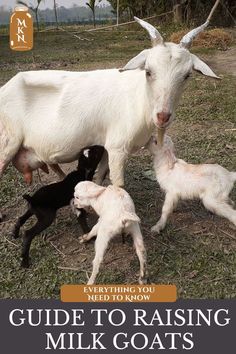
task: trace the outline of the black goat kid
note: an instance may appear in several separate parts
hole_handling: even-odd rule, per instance
[[[101,159],[104,151],[104,148],[100,146],[94,146],[82,150],[79,156],[78,170],[68,174],[62,181],[45,186],[36,191],[33,196],[25,195],[23,196],[27,201],[29,205],[28,209],[25,214],[20,217],[14,227],[13,234],[13,238],[18,238],[20,229],[31,216],[35,215],[37,219],[36,223],[33,227],[26,231],[23,237],[22,260],[21,266],[25,267],[29,267],[29,254],[31,243],[34,237],[50,226],[55,219],[57,210],[65,206],[69,205],[71,200],[74,196],[74,189],[77,184],[78,183],[85,180],[92,180],[97,166]],[[80,214],[78,220],[84,233],[88,233],[89,229],[86,218],[86,212],[82,209]]]

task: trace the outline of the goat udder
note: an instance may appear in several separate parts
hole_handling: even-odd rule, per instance
[[[32,171],[28,171],[24,173],[24,178],[25,182],[29,185],[31,184],[33,179],[32,175]]]
[[[32,150],[22,147],[21,147],[17,154],[15,156],[12,161],[13,166],[21,173],[24,175],[24,179],[27,184],[31,184],[33,178],[32,171],[37,170],[35,169],[41,168],[44,172],[48,174],[49,173],[48,166],[43,162],[39,160],[36,154]]]

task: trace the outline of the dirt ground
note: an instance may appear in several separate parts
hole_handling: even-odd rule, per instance
[[[213,67],[216,72],[225,72],[231,75],[232,75],[236,76],[236,47],[234,47],[227,50],[228,51],[219,52],[215,53],[213,58],[209,60],[209,64]]]
[[[179,297],[186,298],[236,298],[236,229],[228,221],[211,214],[197,201],[181,202],[172,216],[166,229],[158,236],[151,235],[150,228],[159,218],[164,196],[155,182],[150,176],[152,168],[151,158],[147,152],[142,151],[129,158],[126,170],[126,188],[134,200],[137,212],[142,221],[142,229],[148,254],[149,277],[152,283],[177,284]],[[44,234],[46,240],[41,236],[36,238],[31,249],[31,267],[27,270],[19,268],[21,240],[13,240],[10,235],[13,224],[18,216],[24,211],[26,206],[21,196],[26,192],[32,193],[44,183],[55,181],[56,177],[52,172],[48,177],[40,173],[41,182],[36,172],[34,184],[30,188],[26,187],[20,175],[10,166],[1,181],[0,188],[0,206],[7,216],[5,222],[0,225],[0,298],[58,298],[60,285],[67,283],[85,283],[91,270],[91,264],[94,254],[94,242],[81,245],[77,238],[82,234],[75,217],[68,208],[59,211],[55,222]],[[204,78],[199,75],[194,76],[185,92],[177,113],[177,117],[169,132],[175,143],[178,157],[194,163],[206,161],[219,163],[231,170],[236,170],[236,135],[235,86],[236,63],[235,58],[236,46],[223,52],[215,51],[197,54],[206,60],[222,79],[217,81]],[[9,53],[7,38],[1,38],[4,44],[0,66],[0,83],[3,84],[19,70],[46,69],[83,70],[119,66],[123,64],[139,51],[149,46],[149,42],[140,34],[124,32],[102,33],[95,43],[74,42],[74,39],[38,36],[41,48],[36,47],[34,53],[23,57]],[[128,237],[124,245],[118,236],[110,245],[101,268],[98,283],[137,283],[138,262],[133,250],[131,239]],[[67,171],[72,170],[76,164],[71,164],[62,168]],[[53,47],[52,43],[67,43],[61,48]],[[236,187],[231,196],[236,201]],[[70,54],[65,50],[67,45],[72,48]],[[33,224],[32,220],[24,229]],[[89,222],[95,222],[93,216]]]

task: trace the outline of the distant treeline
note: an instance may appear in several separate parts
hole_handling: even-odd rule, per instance
[[[174,17],[170,16],[170,19],[178,23],[184,23],[190,26],[202,23],[206,18],[215,2],[215,0],[131,0],[119,0],[119,22],[123,22],[128,20],[132,20],[135,15],[142,18],[171,11],[173,11]],[[34,2],[33,13],[33,17],[36,13],[34,9],[38,8],[38,22],[41,24],[55,23],[56,19],[55,12],[58,18],[58,23],[67,23],[92,24],[108,22],[116,19],[117,0],[108,0],[110,6],[95,6],[96,1],[88,0],[89,6],[79,6],[75,4],[69,8],[62,6],[56,7],[56,11],[48,8],[44,10],[40,9],[40,5],[44,0],[38,0]],[[235,0],[224,0],[219,5],[211,21],[212,26],[235,26],[236,8],[236,4]],[[0,6],[0,24],[8,24],[11,12],[2,6]],[[31,4],[31,1],[24,1]],[[34,6],[38,3],[38,6]]]
[[[174,11],[174,21],[187,24],[191,26],[195,24],[199,24],[205,20],[216,0],[119,0],[119,10],[120,16],[131,19],[135,16],[142,18],[148,17],[154,14],[159,14],[171,11]],[[236,8],[236,0],[222,0],[214,14],[211,23],[214,25],[235,26]],[[115,11],[117,4],[117,0],[108,0]]]
[[[83,6],[83,7],[75,5],[70,8],[67,8],[63,6],[57,8],[58,19],[59,23],[76,23],[87,24],[93,22],[92,14],[91,10],[87,7]],[[103,6],[99,7],[97,5],[95,13],[96,17],[96,22],[100,23],[106,22],[115,18],[115,14],[111,11],[113,10],[111,6]],[[39,21],[41,24],[54,23],[55,21],[55,14],[53,9],[46,8],[48,9],[42,10],[39,9]],[[8,10],[2,6],[0,6],[0,25],[9,24],[9,20],[12,12],[12,10]]]

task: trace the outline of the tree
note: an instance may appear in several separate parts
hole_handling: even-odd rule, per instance
[[[37,27],[37,31],[39,31],[39,27],[38,12],[39,6],[42,0],[36,0],[36,4],[35,6],[31,4],[29,5],[23,1],[17,1],[17,3],[21,4],[27,7],[33,11],[35,15]]]
[[[57,11],[57,7],[56,0],[52,0],[54,1],[54,11],[56,23],[57,30],[58,28],[58,20]]]
[[[96,1],[97,0],[88,0],[90,1],[85,4],[91,9],[93,16],[93,24],[95,28],[96,26],[95,15]],[[98,0],[98,2],[100,2],[103,0]]]
[[[133,18],[133,16],[144,17],[149,16],[158,12],[156,11],[162,7],[163,0],[148,0],[150,1],[142,0],[119,0],[119,13],[125,15],[125,14],[129,16],[131,18]],[[115,13],[117,7],[117,0],[109,0],[109,2],[113,8]]]
[[[119,0],[119,14],[131,19],[135,16],[142,18],[157,14],[159,14],[170,11],[174,11],[174,21],[177,22],[193,23],[197,25],[202,23],[203,20],[210,11],[216,0],[147,0]],[[229,25],[235,25],[236,9],[235,0],[225,0],[221,1],[217,9],[211,22],[212,24]],[[116,14],[117,4],[117,0],[108,0]]]

